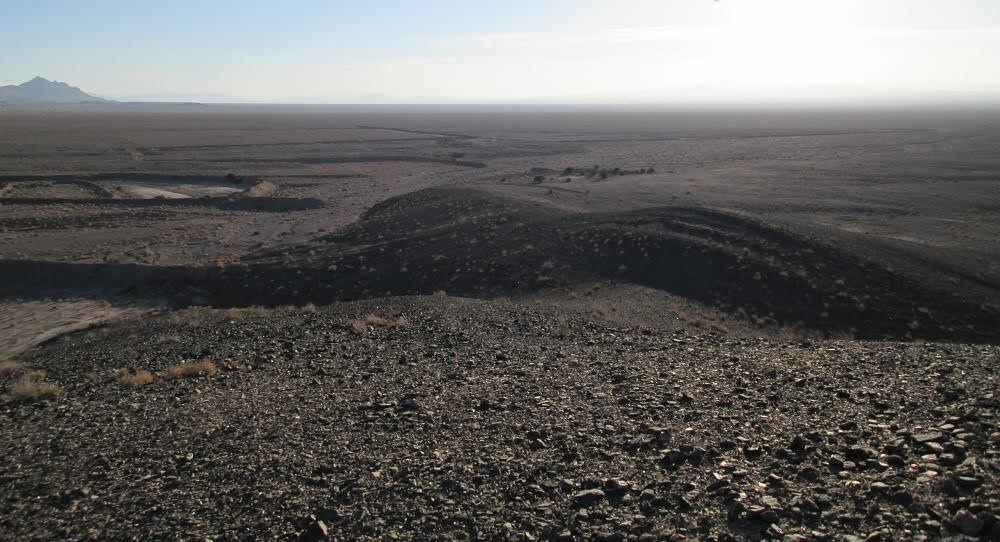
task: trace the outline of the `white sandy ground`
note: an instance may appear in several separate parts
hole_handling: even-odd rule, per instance
[[[177,191],[195,197],[204,197],[202,196],[215,197],[224,196],[241,192],[244,189],[225,186],[212,186],[189,184],[183,185],[177,185],[171,188]]]
[[[119,185],[122,195],[129,198],[148,199],[159,197],[170,199],[178,199],[200,197],[220,197],[240,192],[243,190],[235,187],[188,184],[170,185],[168,189],[142,185],[127,184]]]
[[[149,187],[130,185],[121,185],[122,190],[128,197],[141,199],[150,199],[158,197],[162,197],[168,199],[182,199],[189,198],[192,196],[178,192]]]

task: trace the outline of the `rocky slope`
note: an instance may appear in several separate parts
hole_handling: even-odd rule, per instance
[[[659,207],[620,212],[571,212],[479,189],[435,188],[388,199],[367,211],[357,223],[339,233],[253,255],[238,266],[220,270],[219,278],[208,286],[221,304],[287,303],[300,304],[403,294],[428,294],[439,291],[486,298],[576,286],[586,281],[603,280],[638,284],[693,300],[760,325],[777,325],[839,336],[1000,343],[1000,292],[994,284],[976,284],[957,274],[912,258],[900,264],[877,254],[862,258],[864,247],[831,245],[827,238],[811,237],[743,215],[698,207]]]
[[[64,336],[19,360],[63,389],[55,399],[9,400],[0,407],[0,538],[14,540],[278,539],[633,540],[700,539],[856,540],[997,539],[1000,535],[1000,429],[997,416],[999,348],[992,346],[879,342],[790,342],[730,338],[710,333],[616,327],[547,307],[436,296],[380,299],[303,309],[222,311],[201,309]],[[166,378],[171,365],[208,358],[220,371],[210,376]],[[133,388],[112,376],[119,368],[151,372],[151,383]],[[0,376],[8,389],[24,376]]]

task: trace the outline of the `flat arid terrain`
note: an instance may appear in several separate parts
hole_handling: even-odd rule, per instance
[[[658,111],[569,108],[244,106],[88,104],[0,113],[0,540],[873,540],[1000,540],[1000,110],[780,110]]]

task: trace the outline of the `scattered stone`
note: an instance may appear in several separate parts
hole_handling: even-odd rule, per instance
[[[588,507],[607,498],[605,492],[599,489],[585,489],[573,494],[572,499],[575,506],[580,507]]]
[[[913,500],[912,494],[908,491],[904,490],[900,490],[895,492],[890,495],[890,500],[892,503],[905,506],[911,504]]]
[[[966,509],[960,509],[952,518],[951,522],[961,533],[968,535],[976,535],[983,529],[983,521]]]
[[[299,538],[299,542],[319,542],[328,538],[329,531],[325,523],[320,520],[316,520],[309,525]]]
[[[939,442],[944,439],[944,435],[940,432],[936,431],[932,431],[928,432],[918,433],[913,436],[914,441],[918,443],[925,444],[932,442]]]
[[[412,411],[419,410],[421,407],[417,400],[413,397],[404,397],[399,403],[400,409],[404,410],[408,410]]]
[[[253,349],[282,351],[282,342],[256,341],[263,332],[294,336],[300,355],[259,372],[228,371],[220,380],[173,382],[137,390],[73,382],[61,356],[49,366],[52,378],[67,382],[67,400],[48,404],[4,404],[2,442],[11,471],[2,473],[3,530],[13,539],[30,539],[37,519],[58,506],[50,531],[68,539],[82,539],[102,521],[110,538],[123,538],[107,509],[155,539],[169,537],[173,514],[184,501],[205,518],[186,527],[196,539],[293,539],[592,540],[823,540],[913,540],[973,536],[989,541],[996,524],[999,449],[986,437],[996,430],[996,418],[969,401],[943,405],[932,391],[939,378],[966,378],[974,388],[993,382],[984,369],[997,347],[980,345],[817,342],[809,348],[691,333],[679,344],[667,334],[643,335],[603,324],[588,328],[574,322],[567,338],[550,338],[542,315],[505,305],[501,312],[481,300],[449,298],[429,316],[391,303],[414,303],[406,296],[380,304],[378,314],[411,314],[410,328],[379,328],[360,337],[343,328],[344,316],[324,328],[322,315],[338,309],[326,306],[313,323],[239,320],[224,329],[241,343],[228,346],[214,329],[184,331],[195,352],[210,343],[223,359],[253,359]],[[151,360],[166,356],[174,346],[146,347],[148,321],[127,330],[138,338],[121,351],[99,348],[74,335],[46,346],[91,366],[156,368]],[[937,358],[958,367],[947,377],[923,369]],[[739,350],[739,361],[715,365],[721,348]],[[912,435],[929,427],[943,435],[921,443]],[[835,387],[850,389],[853,403],[831,399]],[[782,365],[775,378],[764,380],[760,366]],[[498,363],[492,357],[502,344],[513,361]],[[327,368],[329,376],[316,380],[310,361]],[[668,403],[685,390],[695,404]],[[891,406],[883,411],[872,407],[872,393]],[[315,517],[290,521],[300,510],[314,510]],[[244,474],[260,481],[255,489],[242,483]],[[91,431],[111,419],[115,431]],[[236,521],[209,510],[234,510]],[[190,415],[212,415],[192,424]],[[433,339],[433,356],[422,357]]]
[[[849,459],[856,462],[865,461],[876,456],[877,455],[875,451],[869,448],[859,447],[851,447],[845,452],[845,456]]]
[[[885,455],[881,458],[886,464],[893,467],[898,468],[905,466],[905,460],[901,456],[897,455]]]

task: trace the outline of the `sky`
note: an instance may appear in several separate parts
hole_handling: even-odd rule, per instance
[[[70,83],[98,96],[122,100],[309,103],[550,103],[679,104],[1000,100],[1000,0],[325,0],[166,0],[0,0],[0,84],[16,84],[38,76]]]

